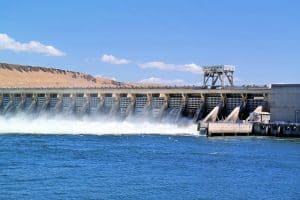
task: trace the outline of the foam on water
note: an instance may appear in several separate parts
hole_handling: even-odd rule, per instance
[[[192,124],[185,126],[180,127],[175,124],[157,123],[146,121],[125,121],[109,120],[101,118],[83,118],[81,119],[69,117],[64,117],[60,116],[56,117],[44,117],[32,118],[25,116],[20,115],[9,118],[0,117],[0,134],[12,133],[45,134],[84,134],[107,135],[142,134],[149,134],[172,135],[184,135],[197,136],[196,125]]]

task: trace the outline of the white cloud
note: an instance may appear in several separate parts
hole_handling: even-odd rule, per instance
[[[196,74],[202,74],[202,68],[199,66],[193,63],[189,64],[184,64],[182,65],[165,63],[161,61],[155,61],[151,62],[148,62],[140,64],[139,65],[140,67],[146,69],[144,68],[149,68],[162,70],[173,71],[177,71],[190,72]]]
[[[101,58],[102,62],[103,62],[116,65],[129,64],[130,62],[129,60],[122,58],[118,58],[112,55],[107,54],[103,54]]]
[[[194,63],[186,64],[175,64],[167,63],[160,61],[154,61],[142,63],[139,63],[134,61],[130,61],[126,59],[122,58],[119,58],[109,54],[103,54],[101,58],[102,62],[103,62],[116,65],[128,64],[130,63],[137,64],[140,68],[145,69],[155,69],[169,71],[174,71],[189,72],[195,74],[203,74],[203,72],[202,67]]]
[[[185,83],[185,81],[181,79],[174,79],[170,80],[166,79],[162,79],[158,77],[149,77],[149,78],[141,80],[140,83],[147,83],[151,84],[152,83],[156,84],[171,85],[184,85]]]
[[[182,71],[192,72],[190,73],[198,74],[202,74],[203,72],[202,68],[196,64],[192,63],[190,64],[185,64],[183,67],[184,70]]]
[[[152,61],[154,62],[149,62],[140,64],[138,65],[142,68],[151,68],[163,70],[176,70],[176,65],[172,64],[165,63],[160,61]]]
[[[37,41],[30,41],[27,43],[23,43],[19,42],[14,39],[10,37],[6,34],[0,33],[0,50],[11,50],[17,52],[30,52],[44,54],[50,56],[63,56],[66,54],[65,53],[49,45],[45,45]]]

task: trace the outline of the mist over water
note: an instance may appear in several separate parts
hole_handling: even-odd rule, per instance
[[[180,126],[174,123],[162,122],[163,123],[155,122],[151,122],[148,120],[140,120],[136,119],[121,121],[116,119],[112,119],[101,117],[90,117],[78,118],[70,116],[44,116],[34,117],[20,114],[12,117],[0,117],[0,134],[12,133],[41,134],[83,134],[106,135],[131,135],[148,134],[171,135],[179,135],[196,136],[198,135],[195,124],[190,123]]]

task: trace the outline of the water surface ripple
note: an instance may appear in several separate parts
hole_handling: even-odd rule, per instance
[[[259,137],[212,138],[188,136],[134,135],[124,135],[120,136],[106,135],[101,136],[95,135],[0,134],[0,199],[139,199],[300,199],[300,140],[294,139],[282,139]]]

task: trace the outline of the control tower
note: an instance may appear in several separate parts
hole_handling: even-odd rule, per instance
[[[203,66],[204,82],[203,80],[204,86],[208,86],[212,88],[219,87],[229,86],[233,86],[233,75],[235,67],[231,65],[211,65],[207,66]]]

